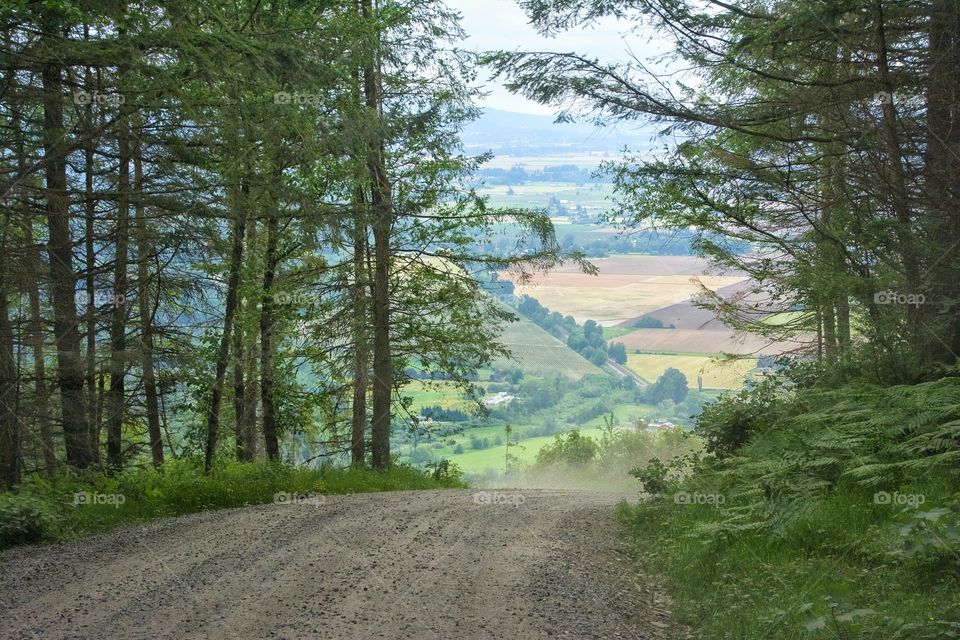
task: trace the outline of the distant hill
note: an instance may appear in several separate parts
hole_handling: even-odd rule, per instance
[[[636,150],[649,148],[653,129],[645,129],[636,124],[629,127],[621,123],[610,127],[596,127],[587,123],[555,123],[553,116],[518,113],[486,108],[480,118],[466,126],[460,137],[470,153],[492,151],[497,154],[518,155],[551,155],[598,152],[614,152],[622,150],[625,145]]]

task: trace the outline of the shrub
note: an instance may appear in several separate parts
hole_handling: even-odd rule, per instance
[[[781,383],[773,379],[766,379],[759,383],[747,388],[733,395],[725,394],[712,403],[705,405],[699,417],[695,431],[704,438],[707,451],[721,457],[729,456],[747,442],[753,434],[774,423],[782,413],[783,398],[777,392],[782,390]]]
[[[587,436],[582,436],[577,429],[565,434],[556,434],[554,442],[543,446],[537,454],[536,462],[539,467],[561,463],[576,466],[585,466],[594,460],[598,451],[598,446],[595,440]]]
[[[1,493],[0,498],[0,548],[20,544],[35,543],[52,536],[55,519],[49,506],[29,495],[6,493]]]

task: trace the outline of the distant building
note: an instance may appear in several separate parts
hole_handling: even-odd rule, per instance
[[[657,422],[651,422],[646,425],[645,430],[650,431],[657,431],[668,430],[672,429],[676,427],[672,422],[666,421],[659,421]]]
[[[492,396],[482,399],[483,404],[490,406],[505,404],[515,399],[515,397],[504,392],[500,392]]]

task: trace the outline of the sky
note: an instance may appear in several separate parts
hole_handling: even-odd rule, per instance
[[[461,46],[467,49],[478,51],[501,49],[508,50],[533,50],[567,52],[572,51],[597,57],[602,60],[625,59],[628,55],[628,48],[642,60],[662,50],[656,41],[651,39],[647,29],[636,29],[636,24],[606,19],[588,28],[578,28],[550,38],[541,37],[528,22],[527,16],[515,0],[447,0],[447,5],[461,13],[463,18],[461,24],[469,37]],[[500,85],[487,79],[482,85],[491,94],[481,101],[481,106],[525,113],[556,115],[554,110],[510,93]]]

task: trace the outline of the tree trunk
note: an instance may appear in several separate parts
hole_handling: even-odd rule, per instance
[[[960,298],[960,278],[956,277],[960,264],[960,217],[957,213],[960,202],[960,115],[957,108],[960,100],[960,5],[956,0],[936,0],[929,4],[929,31],[927,59],[927,130],[925,160],[927,193],[930,227],[927,236],[931,245],[929,251],[934,261],[927,276],[933,285],[931,302],[943,309],[931,323],[942,342],[935,340],[930,343],[939,353],[932,359],[948,363],[955,360],[960,351],[960,315],[957,311],[957,302]]]
[[[257,377],[258,369],[257,365],[258,355],[256,340],[250,339],[245,355],[246,379],[244,418],[242,426],[245,442],[245,449],[244,453],[246,461],[253,461],[257,455],[258,443],[257,416],[258,398],[258,382]]]
[[[269,460],[276,461],[280,458],[274,392],[274,375],[273,366],[276,346],[274,339],[273,286],[277,261],[277,245],[278,223],[272,212],[266,223],[266,239],[265,262],[262,286],[262,305],[260,319],[260,338],[261,360],[260,365],[262,417],[266,453]]]
[[[128,241],[129,237],[130,155],[129,126],[124,113],[120,117],[118,138],[119,160],[117,219],[115,231],[114,279],[110,336],[111,347],[110,368],[110,382],[106,400],[107,415],[107,465],[112,469],[122,469],[122,428],[125,410],[126,346],[126,298],[128,291]]]
[[[39,247],[35,247],[30,220],[24,222],[24,240],[30,251],[31,262],[24,275],[28,292],[30,312],[30,336],[33,355],[33,369],[35,380],[34,394],[35,414],[40,433],[45,473],[52,474],[57,468],[56,450],[52,434],[49,407],[49,394],[46,379],[44,332],[41,312],[38,276],[41,270],[42,260]]]
[[[907,294],[920,294],[922,286],[919,254],[915,240],[917,230],[913,228],[913,217],[908,189],[903,147],[898,129],[895,99],[883,101],[881,125],[888,161],[885,179],[890,191],[890,199],[897,223],[895,233],[903,267]],[[878,0],[876,4],[878,60],[878,72],[881,89],[894,97],[896,87],[890,73],[888,58],[885,17],[882,2]],[[916,355],[923,359],[926,339],[923,327],[923,312],[920,305],[908,305],[906,309],[908,324],[907,340],[913,347]]]
[[[21,446],[20,425],[17,409],[17,379],[16,366],[13,353],[13,332],[9,317],[9,305],[7,289],[8,276],[5,243],[9,219],[5,215],[4,228],[0,233],[0,311],[0,486],[11,487],[19,484],[21,476]]]
[[[95,236],[96,202],[94,187],[94,157],[95,149],[93,111],[93,104],[89,102],[85,107],[84,164],[85,184],[84,195],[85,283],[87,295],[85,321],[86,319],[86,381],[90,447],[95,461],[100,462],[100,442],[99,438],[101,414],[99,410],[96,367],[97,337],[97,309],[94,301],[96,289],[95,275],[96,271]],[[85,90],[92,94],[96,89],[90,67],[85,67]],[[89,26],[84,25],[84,38],[89,39]]]
[[[237,213],[231,233],[231,241],[232,245],[228,278],[223,329],[220,342],[216,364],[215,378],[212,387],[210,404],[207,417],[207,437],[205,451],[204,469],[206,474],[211,471],[216,450],[218,437],[220,411],[224,378],[228,364],[230,343],[237,300],[241,264],[243,257],[243,249],[246,221],[243,213]],[[242,184],[240,192],[245,193],[247,186]]]
[[[160,467],[164,462],[164,453],[159,410],[158,391],[153,360],[153,306],[151,300],[150,275],[148,263],[151,257],[151,245],[147,225],[143,200],[143,178],[142,155],[138,132],[134,155],[134,187],[136,195],[135,216],[137,251],[137,260],[138,300],[140,332],[140,356],[146,405],[148,436],[153,466]]]
[[[373,349],[373,417],[371,433],[372,466],[376,469],[388,469],[391,463],[390,453],[392,374],[390,323],[390,288],[389,275],[391,256],[390,242],[393,212],[392,189],[384,163],[384,148],[380,126],[381,107],[378,44],[375,45],[363,74],[365,105],[374,126],[375,133],[369,143],[367,165],[371,186],[371,202],[374,213],[373,231],[374,241],[374,293],[373,306],[374,326]],[[361,8],[364,18],[370,18],[371,10],[370,0],[361,0]]]
[[[351,447],[351,462],[356,465],[364,465],[366,452],[366,424],[367,414],[366,397],[369,384],[369,354],[366,299],[366,283],[367,227],[358,211],[354,231],[354,253],[353,257],[354,279],[352,291],[354,321],[353,325],[354,361],[354,378],[352,412]],[[358,205],[362,205],[362,198],[358,198]]]
[[[242,327],[235,323],[233,330],[233,391],[235,449],[237,461],[245,461],[247,444],[243,426],[245,422],[245,412],[246,408],[245,395],[246,388],[244,371],[245,363],[245,351]]]
[[[24,207],[22,222],[24,244],[28,251],[27,268],[23,270],[24,283],[28,293],[28,301],[30,314],[29,331],[33,355],[35,415],[39,430],[44,464],[44,472],[49,475],[55,472],[57,467],[57,456],[51,428],[51,422],[49,406],[50,398],[46,380],[44,331],[40,300],[39,277],[43,267],[42,248],[35,244],[33,233],[33,213]],[[19,106],[14,99],[10,105],[18,174],[22,172],[27,164]],[[13,82],[13,71],[8,78]]]
[[[48,249],[50,269],[51,293],[54,315],[54,333],[57,346],[57,376],[63,420],[67,462],[77,468],[85,468],[93,462],[89,436],[90,431],[84,392],[84,381],[75,297],[76,274],[73,269],[72,242],[69,223],[66,171],[66,148],[64,142],[62,70],[58,62],[51,60],[42,64],[43,105],[44,109],[43,142],[45,163],[46,209],[49,231]],[[51,15],[44,20],[44,39],[52,51],[60,36],[57,20]]]

